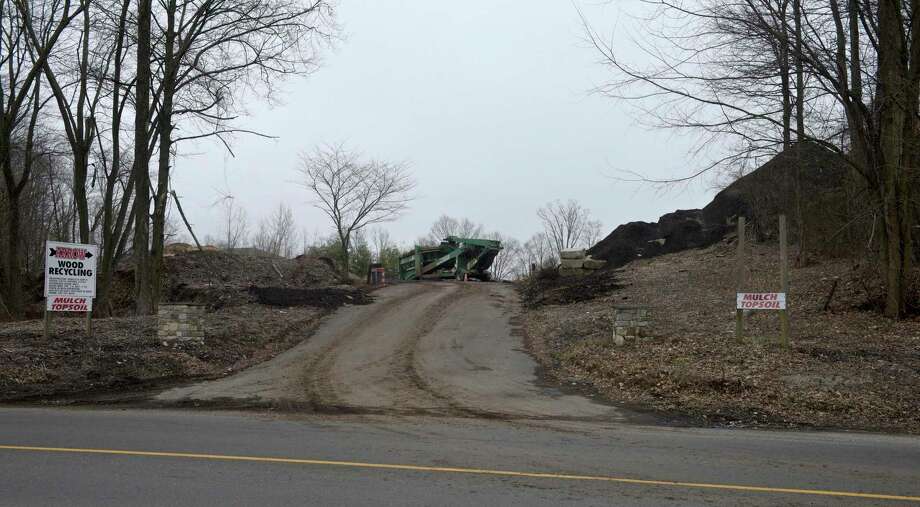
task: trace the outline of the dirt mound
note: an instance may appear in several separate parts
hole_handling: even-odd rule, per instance
[[[258,303],[273,306],[289,307],[294,306],[311,306],[323,308],[336,308],[345,304],[369,304],[374,300],[363,291],[353,287],[344,286],[340,287],[305,289],[278,287],[250,287],[250,293],[255,295]]]
[[[319,258],[301,256],[296,259],[288,259],[265,255],[248,255],[234,252],[218,251],[191,251],[176,254],[164,258],[163,300],[169,302],[192,302],[206,305],[212,309],[257,302],[257,296],[250,291],[250,287],[268,287],[286,289],[313,289],[333,287],[347,282],[329,263]],[[130,310],[133,304],[133,271],[128,267],[116,273],[111,292],[113,308],[116,314],[123,314]]]
[[[537,307],[543,305],[553,305],[566,304],[589,300],[608,294],[621,287],[617,280],[606,272],[597,271],[583,277],[575,276],[562,276],[554,269],[545,269],[536,276],[521,282],[519,286],[523,305],[530,307]]]
[[[850,237],[837,233],[848,224],[852,227],[852,202],[845,197],[846,162],[842,157],[822,147],[809,143],[800,145],[779,154],[756,170],[738,180],[723,190],[703,209],[677,211],[662,216],[658,222],[632,222],[620,226],[587,252],[595,258],[606,260],[609,268],[616,268],[638,258],[648,258],[689,249],[706,247],[716,243],[732,230],[738,216],[746,216],[758,241],[777,237],[777,215],[784,214],[790,217],[790,237],[797,238],[798,224],[796,218],[800,216],[812,244],[827,250],[842,250]],[[796,200],[796,195],[803,196],[801,200]],[[799,177],[800,162],[803,169]]]

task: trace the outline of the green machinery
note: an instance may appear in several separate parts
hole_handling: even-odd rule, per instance
[[[442,241],[439,246],[416,246],[412,253],[400,259],[399,268],[399,275],[401,280],[416,280],[424,278],[455,279],[473,278],[485,281],[491,279],[488,270],[496,256],[502,249],[501,243],[495,240],[464,238],[449,236]]]

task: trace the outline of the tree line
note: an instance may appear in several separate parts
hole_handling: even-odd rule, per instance
[[[23,316],[26,292],[35,290],[36,281],[29,278],[41,267],[43,242],[47,239],[99,244],[96,309],[103,314],[108,311],[108,292],[116,265],[129,259],[133,266],[136,310],[140,315],[153,312],[159,299],[164,245],[170,212],[180,195],[171,187],[171,176],[183,147],[192,141],[211,137],[231,151],[234,134],[265,135],[247,129],[242,119],[246,100],[273,95],[280,77],[308,74],[317,69],[320,51],[334,40],[337,32],[332,5],[321,0],[0,0],[0,168],[2,184],[0,241],[3,245],[1,311],[13,317]]]
[[[669,0],[653,0],[639,20],[644,35],[639,48],[653,63],[641,65],[623,57],[617,46],[584,21],[588,38],[614,77],[597,91],[615,98],[635,101],[644,120],[662,127],[692,130],[700,135],[701,147],[728,142],[728,148],[710,164],[684,179],[693,178],[713,168],[754,162],[800,143],[814,143],[845,157],[851,173],[847,186],[847,200],[852,203],[852,225],[862,227],[870,255],[874,256],[886,290],[885,313],[893,318],[905,314],[908,285],[914,262],[918,204],[915,194],[920,141],[920,2],[895,0],[751,0],[674,2]],[[804,235],[804,221],[798,218],[800,236]],[[799,203],[809,195],[795,195]],[[798,171],[810,170],[801,163]]]

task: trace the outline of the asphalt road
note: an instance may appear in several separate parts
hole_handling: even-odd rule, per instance
[[[503,284],[418,283],[394,286],[380,292],[374,305],[346,307],[327,319],[312,337],[275,359],[224,379],[168,390],[156,396],[150,408],[122,410],[81,408],[0,408],[0,505],[530,505],[878,505],[920,503],[920,439],[915,437],[825,432],[821,433],[675,428],[644,424],[638,415],[542,384],[514,326],[517,304],[515,292]],[[247,412],[176,410],[172,406],[259,408]]]
[[[910,503],[909,499],[886,499],[876,495],[912,496],[920,502],[920,442],[915,438],[852,434],[777,432],[735,430],[679,429],[581,421],[549,422],[514,422],[444,417],[350,416],[302,416],[158,410],[119,410],[0,408],[0,505],[569,505],[894,505]]]

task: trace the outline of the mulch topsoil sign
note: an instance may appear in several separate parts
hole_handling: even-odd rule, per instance
[[[737,293],[737,309],[742,310],[786,310],[786,293]]]
[[[45,252],[45,275],[44,294],[46,298],[46,310],[53,311],[88,312],[92,310],[92,300],[96,293],[96,262],[98,255],[98,248],[94,245],[66,243],[47,241]]]

